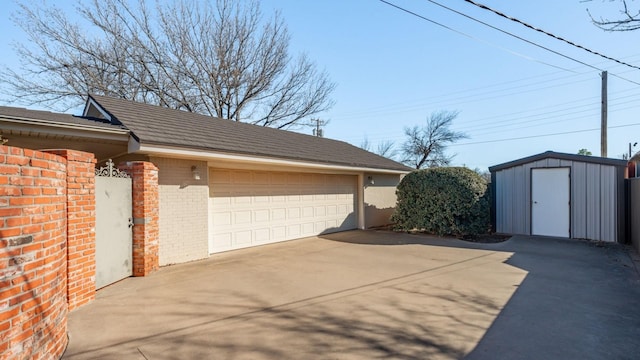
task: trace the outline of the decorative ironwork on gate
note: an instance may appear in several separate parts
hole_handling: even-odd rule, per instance
[[[130,178],[130,177],[126,172],[122,171],[116,167],[110,158],[105,164],[105,166],[95,169],[95,176],[107,177]]]

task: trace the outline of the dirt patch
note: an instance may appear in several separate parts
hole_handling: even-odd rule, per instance
[[[454,236],[441,236],[427,232],[419,230],[413,230],[406,233],[413,234],[421,234],[440,237],[445,238],[457,239],[470,242],[481,243],[499,243],[508,240],[512,236],[501,234],[485,234],[479,235],[458,237]],[[378,230],[396,232],[393,228],[393,224],[383,225],[385,226],[372,227],[371,230]]]
[[[471,242],[482,243],[498,243],[503,242],[509,239],[511,236],[507,235],[495,234],[485,234],[481,235],[471,236],[459,238],[458,239]]]

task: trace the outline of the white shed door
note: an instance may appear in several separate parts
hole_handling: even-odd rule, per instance
[[[570,177],[569,168],[545,168],[543,169],[532,169],[531,178],[531,215],[532,226],[531,231],[532,235],[538,235],[562,237],[568,238],[570,234]]]
[[[214,169],[210,169],[209,178],[209,252],[213,253],[327,233],[357,228],[356,203],[356,176],[342,175],[295,173]]]

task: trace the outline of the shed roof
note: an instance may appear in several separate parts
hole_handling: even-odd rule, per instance
[[[546,151],[546,152],[523,158],[489,167],[489,172],[494,172],[532,162],[550,158],[555,159],[574,161],[578,162],[591,163],[614,166],[623,167],[627,167],[627,161],[618,159],[606,158],[600,157],[574,154],[562,153],[550,151]]]
[[[91,95],[86,106],[90,106],[91,99],[109,115],[114,123],[120,123],[130,130],[141,144],[173,146],[181,148],[198,149],[234,154],[251,155],[345,166],[402,171],[411,171],[412,169],[402,164],[354,146],[345,142],[250,124],[226,120],[214,117],[125,100],[95,95]]]

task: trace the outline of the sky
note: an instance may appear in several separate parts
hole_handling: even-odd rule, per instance
[[[640,151],[640,70],[605,59],[540,33],[461,0],[386,0],[419,16],[409,14],[379,0],[261,0],[260,4],[265,16],[280,10],[291,35],[290,50],[293,56],[304,52],[338,85],[333,93],[334,107],[316,117],[328,122],[324,129],[325,137],[346,141],[359,147],[367,138],[374,148],[382,141],[393,141],[398,149],[405,139],[405,127],[423,126],[430,114],[440,111],[459,111],[451,129],[466,133],[468,137],[448,147],[447,152],[454,156],[452,165],[486,170],[490,166],[551,150],[576,154],[582,147],[600,156],[601,71],[608,71],[608,157],[620,158],[628,152],[629,143],[639,142],[632,152]],[[621,2],[605,0],[477,0],[483,4],[589,49],[635,66],[640,66],[640,32],[605,32],[592,24],[587,9],[596,17],[617,17]],[[0,64],[17,68],[20,64],[12,49],[12,43],[25,41],[24,35],[9,19],[18,6],[11,0],[0,0],[4,4],[0,16]],[[57,1],[58,5],[71,10],[73,2]],[[632,9],[640,8],[640,1],[630,0]],[[18,104],[0,103],[9,106],[22,106]]]

